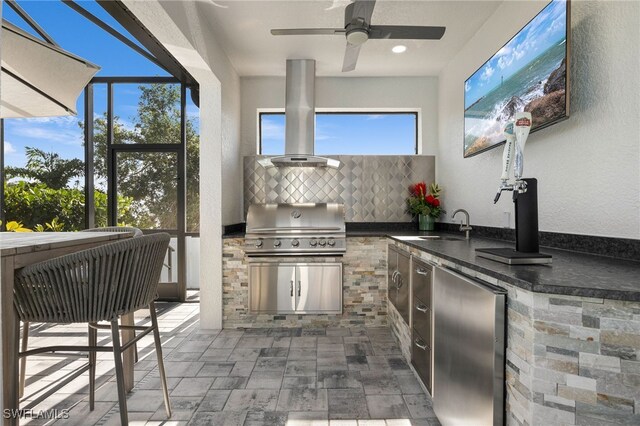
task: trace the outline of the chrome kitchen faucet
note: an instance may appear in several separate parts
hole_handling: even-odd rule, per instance
[[[458,209],[454,211],[452,215],[452,219],[456,217],[454,216],[459,212],[463,213],[464,214],[466,219],[465,223],[461,223],[459,230],[465,232],[465,237],[468,241],[470,238],[470,230],[471,232],[472,228],[470,225],[470,219],[469,214],[466,210],[462,209]]]

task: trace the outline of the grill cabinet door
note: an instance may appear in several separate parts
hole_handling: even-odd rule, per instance
[[[403,251],[398,251],[398,269],[399,273],[397,279],[397,293],[396,308],[408,326],[410,322],[410,303],[409,305],[411,271],[410,266],[410,255]]]
[[[342,313],[342,264],[338,263],[320,263],[318,264],[310,264],[298,265],[296,268],[296,283],[295,287],[296,307],[296,313]]]
[[[397,299],[397,286],[395,278],[398,272],[398,251],[394,246],[390,245],[388,247],[388,280],[387,284],[388,288],[388,302],[396,307]]]
[[[287,264],[249,264],[249,284],[250,294],[249,298],[250,312],[267,313],[292,313],[295,309],[295,276],[296,270],[295,265]]]

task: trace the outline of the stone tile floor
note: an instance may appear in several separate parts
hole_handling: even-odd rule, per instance
[[[159,317],[173,412],[172,419],[166,420],[152,338],[146,335],[139,343],[140,360],[135,367],[135,388],[128,396],[129,424],[142,425],[244,425],[329,426],[438,425],[430,400],[425,394],[401,354],[394,338],[388,328],[262,329],[202,331],[198,325],[198,303],[158,303]],[[85,363],[87,359],[59,358],[39,356],[29,357],[27,369],[27,385],[21,408],[32,408],[35,412],[57,409],[69,409],[67,419],[58,419],[56,425],[117,425],[119,420],[112,354],[102,352],[98,355],[96,405],[94,411],[88,410],[88,377],[85,372],[44,401],[32,406],[38,392],[63,379]],[[51,326],[34,324],[31,329],[30,347],[59,343],[62,339],[69,344],[86,344],[86,326]],[[54,423],[43,419],[22,419],[21,424],[37,425]],[[108,331],[100,331],[99,344],[111,344]],[[136,317],[138,322],[149,322],[142,310]]]

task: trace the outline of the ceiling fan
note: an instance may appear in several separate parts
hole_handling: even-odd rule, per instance
[[[271,35],[330,35],[345,34],[347,42],[342,71],[347,72],[355,69],[360,49],[365,42],[370,39],[441,39],[445,32],[446,27],[429,26],[370,25],[370,22],[376,0],[356,0],[345,7],[345,28],[309,28],[287,29],[271,29]]]

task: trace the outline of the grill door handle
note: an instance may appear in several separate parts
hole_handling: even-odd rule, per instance
[[[428,310],[427,306],[422,304],[417,304],[416,306],[415,304],[415,309],[421,312],[426,313]]]
[[[298,281],[298,290],[297,294],[299,298],[301,295],[301,281]]]
[[[428,271],[423,268],[416,268],[416,270],[415,270],[418,275],[426,276],[428,275]]]
[[[425,343],[420,339],[415,339],[414,344],[420,349],[426,351],[427,349],[428,348],[426,343]]]
[[[293,285],[294,287],[294,282],[292,279],[290,282],[290,296],[293,297],[294,295],[294,290]]]
[[[402,287],[403,285],[403,280],[402,273],[398,272],[397,287],[398,289]]]

